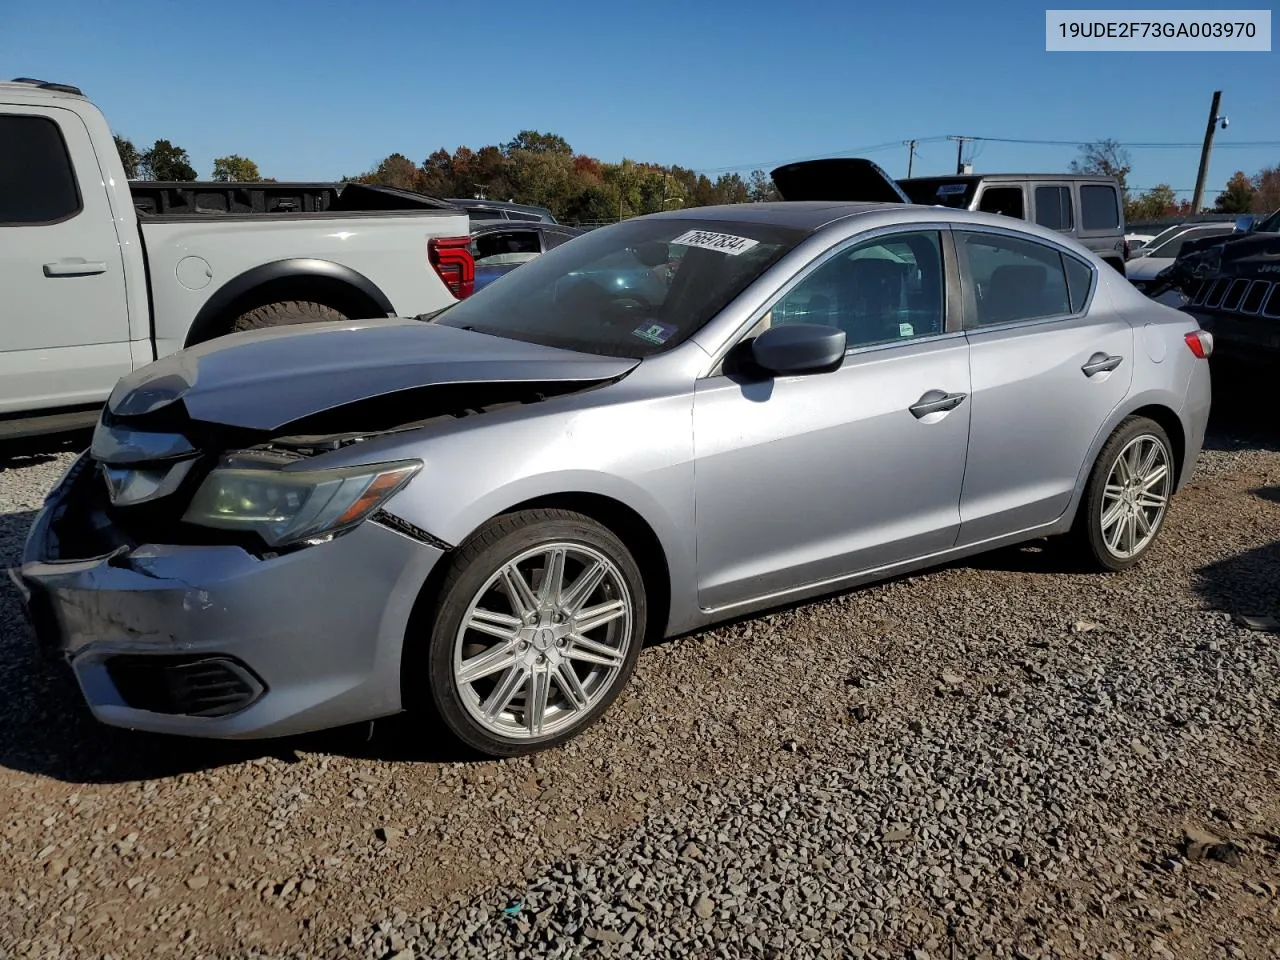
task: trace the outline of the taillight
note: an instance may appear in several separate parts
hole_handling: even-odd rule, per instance
[[[469,249],[471,241],[470,237],[439,237],[428,239],[428,258],[431,265],[449,290],[458,299],[463,299],[474,293],[475,273],[475,263]]]
[[[1197,330],[1186,333],[1184,339],[1192,353],[1199,359],[1206,359],[1213,353],[1213,338],[1211,333],[1203,330]]]

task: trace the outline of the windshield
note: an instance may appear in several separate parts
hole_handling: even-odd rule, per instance
[[[968,179],[960,178],[917,178],[898,181],[899,185],[913,203],[925,205],[940,205],[960,209],[968,209],[974,198],[978,184],[976,179]]]
[[[806,232],[767,224],[673,218],[632,220],[592,231],[539,256],[437,316],[433,322],[519,340],[596,354],[639,358],[663,352],[691,336],[773,263],[805,237]]]

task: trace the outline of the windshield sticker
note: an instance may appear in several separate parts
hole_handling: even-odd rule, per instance
[[[745,237],[700,230],[691,230],[675,238],[670,243],[718,251],[733,256],[742,254],[756,245],[758,241]]]
[[[959,182],[958,184],[944,184],[939,186],[937,192],[936,196],[950,196],[964,193],[967,185]]]
[[[662,345],[678,331],[676,326],[659,322],[650,322],[632,331],[633,335],[656,345]]]

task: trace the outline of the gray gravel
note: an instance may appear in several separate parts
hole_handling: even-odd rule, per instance
[[[404,722],[269,745],[194,744],[104,730],[86,720],[64,678],[34,664],[11,590],[0,597],[0,956],[127,956],[168,948],[187,956],[524,957],[632,956],[949,958],[958,957],[1272,957],[1280,953],[1280,635],[1242,627],[1238,615],[1280,615],[1280,456],[1273,438],[1219,431],[1192,487],[1178,498],[1158,550],[1134,571],[1107,577],[1065,571],[1058,553],[1033,546],[678,639],[645,651],[635,684],[601,725],[559,751],[502,763],[455,762],[438,733]],[[0,549],[11,563],[20,528],[66,457],[26,462],[0,476]]]

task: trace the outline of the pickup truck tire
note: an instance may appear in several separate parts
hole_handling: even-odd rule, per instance
[[[235,318],[231,326],[232,333],[286,325],[330,321],[343,321],[349,319],[346,315],[331,307],[318,303],[306,301],[288,301],[264,305],[242,314]]]

